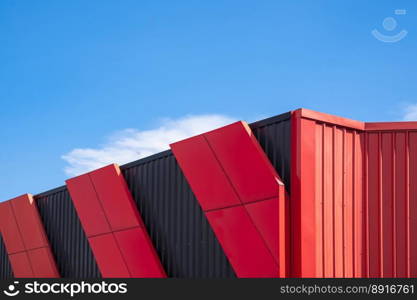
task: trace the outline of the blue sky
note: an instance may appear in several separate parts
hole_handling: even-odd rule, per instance
[[[0,5],[0,141],[0,201],[25,193],[38,193],[63,184],[70,175],[68,160],[85,159],[95,155],[110,155],[115,147],[117,155],[123,156],[122,145],[148,141],[153,138],[154,147],[150,149],[135,148],[140,155],[160,148],[158,137],[164,138],[165,133],[178,138],[187,133],[186,124],[193,124],[202,129],[235,119],[254,120],[302,107],[367,121],[389,121],[402,120],[408,111],[412,119],[415,115],[412,110],[417,101],[417,1],[301,1],[102,1],[32,1],[1,0]],[[386,43],[378,40],[370,33],[374,28],[387,35],[393,35],[407,29],[408,35],[397,43]],[[393,17],[399,23],[393,31],[386,31],[382,24],[386,17]],[[395,15],[395,9],[406,9],[406,15]],[[180,128],[172,133],[171,127]]]

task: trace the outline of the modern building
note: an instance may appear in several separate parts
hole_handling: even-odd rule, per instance
[[[65,186],[34,196],[28,194],[0,203],[0,277],[55,277],[78,278],[122,277],[230,278],[237,277],[417,277],[417,122],[396,122],[370,123],[357,121],[304,109],[300,109],[250,124],[241,121],[173,144],[170,150],[121,166],[111,165],[68,180]]]

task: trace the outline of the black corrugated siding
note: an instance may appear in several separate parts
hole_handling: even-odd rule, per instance
[[[122,167],[122,171],[138,207],[148,231],[166,272],[169,277],[184,278],[222,278],[235,277],[235,275],[200,206],[189,186],[171,151],[167,151]]]
[[[252,131],[280,176],[284,183],[288,194],[290,191],[290,172],[291,168],[290,164],[291,160],[291,112],[290,112],[273,117],[250,124]]]
[[[6,279],[13,278],[13,274],[12,270],[8,256],[3,239],[1,233],[0,236],[0,279]]]
[[[57,189],[44,193],[35,197],[40,214],[54,255],[56,260],[61,277],[70,278],[100,278],[101,276],[87,239],[83,230],[74,206],[66,186]]]

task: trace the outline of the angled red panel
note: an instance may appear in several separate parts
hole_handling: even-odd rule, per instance
[[[9,258],[10,262],[13,272],[14,277],[17,278],[30,278],[34,277],[34,274],[28,257],[27,252],[22,252],[9,255]]]
[[[198,200],[201,206],[204,211],[222,208],[240,204],[241,203],[216,157],[203,135],[199,135],[170,145],[173,152],[184,174],[194,193],[198,196]]]
[[[5,245],[8,254],[24,251],[25,249],[23,241],[21,237],[11,205],[10,201],[6,201],[1,203],[0,204],[0,229]]]
[[[103,277],[166,277],[160,261],[148,237],[139,213],[124,179],[117,165],[110,165],[67,181],[69,191],[81,220],[83,226],[86,231],[91,248]]]
[[[285,189],[279,177],[246,123],[242,122],[238,122],[170,145],[174,154],[193,191],[206,214],[223,249],[238,277],[278,277],[287,275],[287,233],[288,227],[286,214],[288,213],[285,202]]]
[[[49,245],[38,211],[37,207],[32,195],[26,194],[0,204],[0,227],[15,277],[41,277],[38,275],[42,273],[42,277],[51,277],[55,278],[59,276],[54,259],[50,251]],[[36,264],[32,265],[27,253],[35,249],[39,250],[36,259]]]
[[[88,173],[68,180],[66,182],[68,189],[80,220],[87,237],[111,232],[111,230],[102,207]]]
[[[277,182],[281,181],[257,141],[246,124],[242,122],[237,122],[232,124],[204,134],[217,157],[225,172],[235,188],[242,202],[246,203],[278,196]]]
[[[237,275],[240,277],[279,277],[279,268],[271,252],[267,247],[265,242],[259,234],[247,212],[243,206],[235,206],[237,207],[228,208],[207,212],[206,215],[224,251]]]
[[[49,247],[48,242],[44,230],[36,205],[32,196],[27,194],[10,200],[19,229],[21,235],[25,245],[26,250],[43,247]]]
[[[115,239],[112,233],[106,234],[94,237],[88,238],[91,247],[95,257],[96,261],[101,273],[104,278],[127,278],[131,277],[125,262]]]
[[[139,226],[143,226],[135,204],[128,189],[124,179],[120,173],[119,167],[115,165],[110,165],[94,171],[89,174],[108,221],[113,231]]]
[[[46,247],[27,251],[27,254],[34,273],[34,277],[39,278],[56,278],[60,276],[57,269],[55,263],[53,256],[49,248]]]
[[[137,227],[137,228],[114,232],[115,237],[130,273],[132,277],[145,278],[160,278],[166,276],[162,266],[157,256],[151,241],[143,228]]]

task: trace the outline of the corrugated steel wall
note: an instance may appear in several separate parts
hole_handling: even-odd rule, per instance
[[[302,109],[295,112],[294,123],[297,127],[293,134],[293,155],[297,156],[292,162],[294,170],[292,208],[292,235],[295,236],[292,243],[294,258],[293,263],[295,276],[310,277],[417,277],[417,123],[364,123]]]
[[[141,213],[144,222],[166,272],[169,277],[192,278],[218,278],[235,277],[234,273],[202,211],[197,200],[191,190],[171,151],[167,151],[122,167],[123,174]]]
[[[315,168],[316,226],[317,242],[316,246],[317,264],[317,277],[361,277],[363,270],[363,236],[362,232],[363,212],[363,156],[363,138],[360,131],[343,127],[315,122],[315,156]]]
[[[417,130],[408,129],[409,124],[396,125],[390,129],[389,124],[382,125],[359,122],[305,110],[300,110],[249,124],[255,136],[284,182],[289,192],[290,180],[294,192],[291,200],[292,264],[292,276],[323,277],[417,277]],[[140,211],[148,231],[168,276],[184,278],[205,278],[236,277],[171,151],[165,152],[125,165],[121,169]],[[62,277],[79,278],[97,278],[101,276],[67,189],[63,187],[35,196],[41,217]],[[0,278],[12,278],[12,272],[3,241],[0,236]]]
[[[35,196],[39,211],[41,217],[54,255],[56,260],[61,277],[70,278],[100,278],[101,276],[94,257],[84,232],[81,226],[79,219],[68,191],[66,187],[63,187]]]
[[[374,131],[365,133],[366,146],[367,150],[366,165],[367,182],[366,191],[366,246],[368,255],[367,264],[367,276],[372,277],[417,277],[417,131],[397,130]]]
[[[6,279],[13,278],[13,274],[8,256],[3,239],[1,233],[0,235],[0,279]]]

